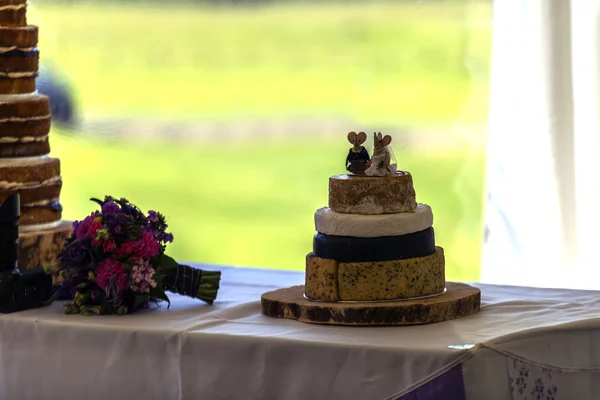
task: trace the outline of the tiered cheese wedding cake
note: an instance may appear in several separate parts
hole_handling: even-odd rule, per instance
[[[59,199],[62,185],[59,159],[49,157],[50,148],[49,139],[51,120],[49,98],[37,93],[36,86],[39,59],[38,42],[38,27],[27,24],[26,12],[27,6],[26,0],[0,0],[0,202],[13,193],[19,193],[21,204],[21,216],[19,224],[19,233],[29,235],[21,239],[20,259],[22,267],[39,267],[43,263],[52,261],[61,245],[70,226],[61,222],[62,214],[62,207]],[[60,228],[61,232],[52,231]]]
[[[390,147],[391,137],[374,134],[374,149],[372,157],[362,145],[368,137],[365,133],[349,132],[348,139],[353,145],[346,159],[346,170],[351,173],[329,177],[329,206],[317,210],[314,216],[317,233],[313,240],[313,251],[306,256],[305,284],[266,292],[261,297],[261,313],[269,317],[294,319],[306,323],[353,326],[400,326],[435,323],[468,316],[479,311],[481,294],[479,289],[463,283],[446,281],[444,250],[435,243],[432,210],[427,204],[417,203],[411,173],[398,170]]]
[[[445,289],[445,266],[443,249],[435,244],[432,211],[428,205],[417,203],[411,173],[396,170],[396,165],[390,163],[392,157],[388,146],[391,141],[390,136],[375,135],[375,151],[372,159],[363,163],[363,169],[347,168],[354,173],[332,176],[329,180],[329,206],[315,211],[316,234],[313,240],[313,251],[306,257],[306,273],[305,296],[311,300],[327,302],[352,301],[385,301],[420,298],[442,294]],[[350,149],[358,154],[362,149]],[[362,134],[362,143],[367,136]]]

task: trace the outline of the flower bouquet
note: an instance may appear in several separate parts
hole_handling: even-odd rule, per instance
[[[67,314],[99,315],[113,314],[124,315],[148,307],[151,302],[165,301],[170,305],[169,299],[165,292],[169,291],[201,300],[209,304],[215,300],[219,287],[221,273],[217,271],[206,271],[179,264],[165,253],[166,245],[174,240],[172,234],[166,232],[167,226],[164,215],[150,210],[147,216],[126,199],[117,199],[107,196],[104,200],[90,199],[100,205],[101,210],[93,213],[81,221],[74,222],[72,234],[59,254],[57,263],[47,267],[47,271],[57,277],[62,276],[63,282],[57,296],[68,291],[74,300],[66,308]]]

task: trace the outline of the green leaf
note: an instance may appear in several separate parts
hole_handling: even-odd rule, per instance
[[[79,309],[76,305],[72,304],[67,304],[65,307],[65,313],[68,314],[79,314],[80,310]]]
[[[165,254],[159,254],[151,260],[151,264],[155,269],[156,272],[154,276],[154,280],[161,285],[163,285],[169,271],[176,269],[179,265],[174,259],[170,257]]]
[[[90,201],[94,202],[100,205],[101,208],[104,204],[104,202],[103,201],[96,198],[90,198]]]
[[[156,272],[153,278],[156,283],[157,281],[157,285],[163,287],[167,276],[166,272],[158,272],[157,274]]]
[[[161,254],[159,262],[160,268],[162,270],[168,271],[177,268],[179,265],[174,259],[169,256],[165,254]]]
[[[150,289],[149,296],[157,299],[161,299],[167,302],[168,304],[167,310],[168,309],[170,308],[170,301],[164,290],[163,290],[157,286],[158,287],[152,288]]]

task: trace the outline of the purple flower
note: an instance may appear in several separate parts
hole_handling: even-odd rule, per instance
[[[132,216],[127,214],[121,213],[120,213],[116,215],[116,223],[120,224],[121,225],[129,225],[134,223],[134,220]]]
[[[173,235],[170,233],[161,233],[161,241],[165,243],[169,243],[173,242]]]
[[[91,242],[91,238],[85,238],[77,243],[63,249],[63,250],[58,257],[62,264],[63,268],[76,267],[84,267],[91,263],[92,259],[89,246]]]
[[[106,202],[102,207],[102,211],[104,214],[109,213],[116,213],[120,211],[120,207],[115,203],[111,201],[110,202]]]
[[[158,213],[156,211],[150,210],[148,213],[148,215],[147,220],[150,222],[156,222],[158,217]]]
[[[125,229],[122,226],[127,224],[122,222],[120,216],[123,215],[118,213],[116,214],[105,214],[103,217],[103,225],[107,228],[109,233],[114,237],[118,237],[125,233]]]
[[[131,218],[131,220],[136,221],[145,220],[145,217],[136,207],[129,204],[124,203],[122,207],[121,208],[121,212]]]

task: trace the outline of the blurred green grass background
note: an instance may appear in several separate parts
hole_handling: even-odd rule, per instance
[[[456,0],[424,2],[356,2],[345,4],[283,4],[253,8],[216,8],[133,4],[71,4],[35,3],[29,13],[29,21],[39,25],[41,58],[59,67],[71,81],[83,119],[136,118],[144,122],[162,119],[222,123],[240,118],[264,118],[308,115],[324,119],[347,117],[356,123],[347,130],[360,130],[362,126],[398,124],[417,135],[422,127],[437,126],[440,135],[451,135],[453,124],[484,125],[487,117],[487,93],[491,28],[491,7],[489,1]],[[61,132],[55,129],[51,139],[53,154],[62,160],[64,184],[62,196],[66,218],[79,219],[94,208],[86,199],[107,194],[127,197],[145,209],[155,208],[168,215],[176,239],[168,252],[176,258],[206,263],[302,270],[314,235],[313,211],[327,204],[327,178],[341,172],[348,147],[343,130],[335,141],[331,136],[281,134],[276,140],[241,140],[227,135],[201,141],[106,139],[101,132]],[[478,280],[482,228],[484,152],[477,146],[404,146],[398,132],[385,132],[394,136],[395,150],[401,168],[412,172],[419,200],[434,207],[437,242],[447,248],[449,279]]]

